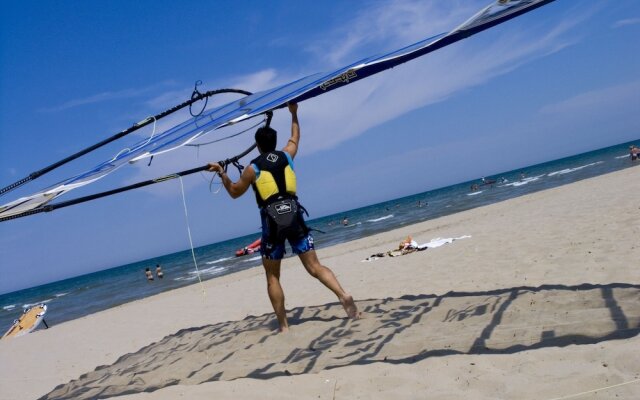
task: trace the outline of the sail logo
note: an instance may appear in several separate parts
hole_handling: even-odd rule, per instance
[[[343,83],[346,84],[358,77],[354,70],[348,70],[340,75],[327,81],[323,83],[319,86],[321,89],[326,91],[328,87],[335,85],[339,83]]]
[[[271,162],[274,163],[278,160],[278,155],[271,153],[268,155],[267,155],[266,159]]]

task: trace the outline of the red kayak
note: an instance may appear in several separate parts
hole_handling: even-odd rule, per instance
[[[260,248],[261,240],[259,237],[257,240],[247,246],[236,251],[236,255],[237,257],[258,252],[259,252]]]

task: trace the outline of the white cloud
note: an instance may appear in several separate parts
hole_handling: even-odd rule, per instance
[[[625,19],[616,21],[612,26],[614,28],[618,28],[631,25],[635,25],[640,24],[640,18],[628,18],[630,19]]]
[[[317,60],[322,60],[327,69],[341,66],[347,63],[355,61],[359,58],[369,56],[400,47],[436,34],[446,32],[470,16],[476,10],[468,2],[450,1],[442,7],[442,3],[407,0],[405,1],[382,2],[362,10],[354,19],[330,32],[322,32],[322,38],[312,43],[307,44],[307,50],[316,57],[312,64],[317,64]]]
[[[237,77],[232,80],[232,87],[243,88],[252,92],[256,92],[268,89],[281,83],[285,83],[286,81],[278,82],[278,76],[276,70],[272,69],[267,69],[265,70],[261,70],[249,75]]]
[[[540,114],[559,115],[572,119],[576,117],[583,117],[591,115],[614,115],[621,109],[621,105],[626,105],[633,110],[640,110],[640,81],[635,81],[601,89],[594,90],[583,93],[557,103],[547,105],[540,110]]]
[[[82,98],[71,100],[56,106],[41,109],[40,112],[57,112],[81,106],[114,100],[133,98],[148,94],[168,86],[174,85],[174,83],[170,81],[166,81],[143,88],[131,89],[125,89],[118,91],[109,91],[96,94]]]

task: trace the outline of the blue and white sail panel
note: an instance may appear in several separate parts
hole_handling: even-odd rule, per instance
[[[211,131],[257,116],[271,110],[283,107],[289,102],[300,102],[352,83],[427,54],[549,3],[555,0],[498,0],[486,7],[452,31],[431,37],[394,51],[365,58],[330,72],[314,74],[275,88],[256,93],[205,112],[150,138],[144,139],[129,148],[123,150],[111,159],[100,164],[85,173],[70,178],[31,196],[24,197],[0,207],[0,218],[19,214],[44,206],[52,200],[71,190],[91,183],[114,171],[127,163],[167,152],[190,143]]]
[[[199,136],[209,131],[254,117],[267,111],[283,107],[289,102],[301,102],[378,73],[427,54],[547,4],[555,0],[499,0],[486,7],[464,23],[452,31],[427,38],[398,50],[362,59],[339,69],[324,73],[317,73],[278,87],[253,94],[209,112],[210,122],[200,128],[208,128],[196,134]],[[186,129],[184,134],[177,134],[175,138],[155,146],[143,155],[136,157],[136,160],[158,154],[186,144],[186,137],[196,130]],[[227,120],[219,124],[222,119]]]

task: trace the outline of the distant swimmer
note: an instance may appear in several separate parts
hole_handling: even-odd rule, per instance
[[[629,152],[631,160],[634,161],[638,160],[640,157],[640,148],[634,145],[631,145],[629,148]]]
[[[347,226],[349,223],[349,219],[345,216],[342,220],[342,225]]]
[[[357,319],[360,315],[352,296],[343,289],[331,269],[321,264],[314,249],[313,239],[303,217],[304,208],[299,204],[296,194],[296,178],[293,161],[296,155],[300,138],[300,129],[297,114],[298,104],[288,104],[292,119],[291,126],[291,136],[281,152],[276,150],[277,132],[269,126],[259,128],[254,136],[260,155],[245,168],[237,182],[232,182],[219,163],[209,163],[209,171],[218,173],[227,192],[234,199],[243,195],[249,187],[253,188],[260,212],[262,226],[261,247],[262,261],[266,274],[268,295],[277,318],[280,332],[287,332],[289,328],[286,315],[284,293],[279,280],[281,263],[285,253],[285,241],[289,242],[294,253],[298,256],[308,273],[322,283],[336,295],[350,319]]]
[[[482,185],[491,185],[492,188],[494,186],[492,185],[496,183],[496,179],[487,179],[483,177],[484,178],[481,178]]]
[[[148,281],[153,281],[154,279],[153,275],[149,267],[148,266],[145,270],[145,274]]]
[[[157,264],[156,269],[156,276],[160,279],[162,279],[164,275],[164,274],[159,264]]]

